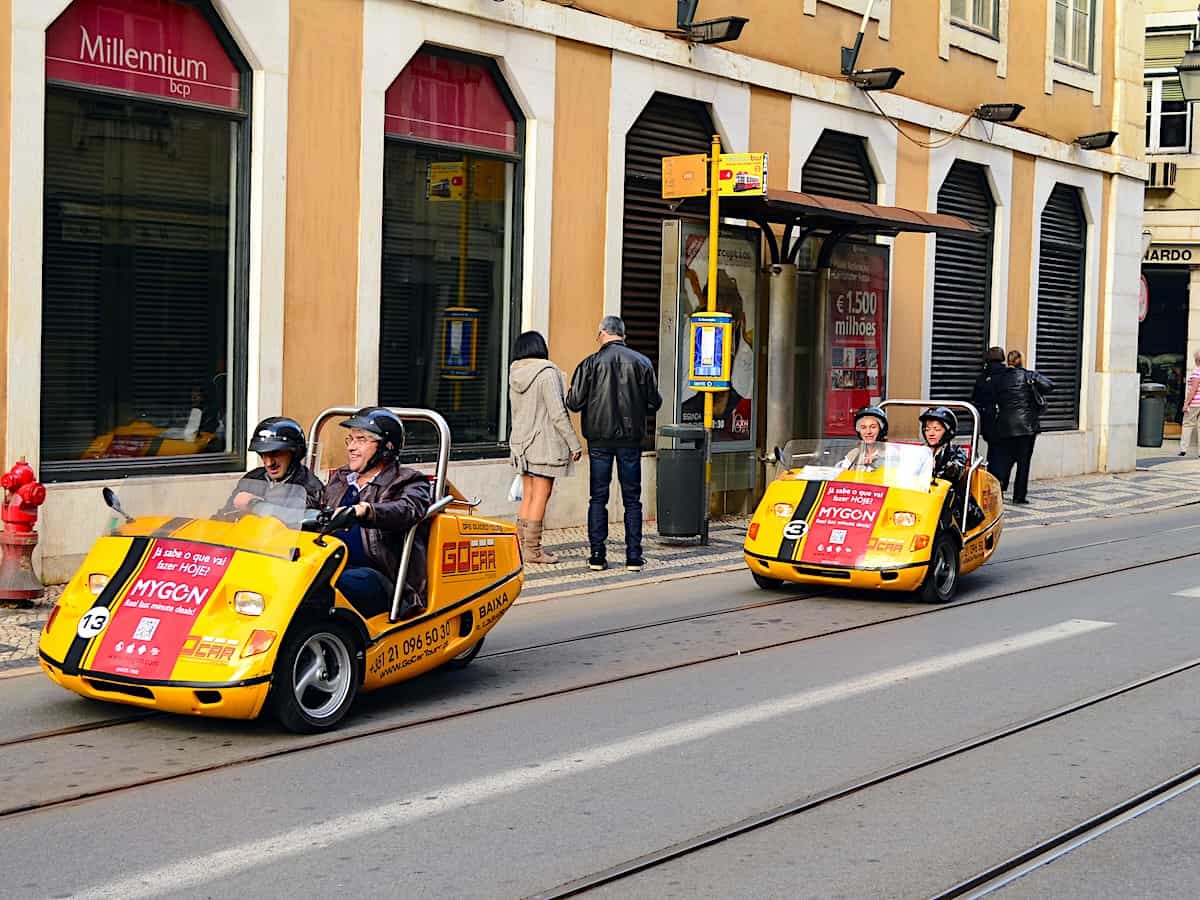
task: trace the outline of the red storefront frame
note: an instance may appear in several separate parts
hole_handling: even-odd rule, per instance
[[[517,123],[488,65],[451,55],[421,50],[409,63],[388,89],[385,98],[385,132],[388,136],[421,139],[511,153],[516,153]]]
[[[75,0],[48,29],[46,35],[46,80],[115,90],[232,110],[242,109],[241,74],[200,8],[172,0]]]

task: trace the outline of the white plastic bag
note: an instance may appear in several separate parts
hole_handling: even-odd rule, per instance
[[[523,483],[522,476],[519,472],[514,478],[508,493],[508,498],[512,503],[520,502],[523,498]]]

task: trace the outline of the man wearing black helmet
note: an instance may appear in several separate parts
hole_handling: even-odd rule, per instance
[[[400,618],[409,618],[425,608],[427,527],[422,525],[431,501],[429,482],[425,474],[399,464],[398,455],[405,443],[404,425],[394,413],[381,407],[365,407],[340,424],[349,431],[345,440],[348,464],[334,472],[324,490],[324,505],[341,508],[353,507],[357,521],[346,530],[334,533],[348,546],[348,561],[336,585],[361,614],[369,618],[390,609],[404,539],[411,528],[420,528],[413,546],[402,595]]]
[[[299,487],[304,489],[306,508],[319,508],[324,487],[318,478],[312,474],[304,462],[307,446],[304,431],[295,420],[284,417],[268,417],[255,427],[249,446],[251,451],[259,454],[263,465],[248,472],[239,482],[233,493],[218,515],[225,517],[263,509],[263,504],[286,503]]]
[[[888,433],[888,420],[885,412],[880,407],[868,406],[857,411],[854,417],[855,429],[860,441],[859,445],[848,453],[837,466],[842,469],[851,469],[855,471],[872,471],[888,464],[891,460],[886,442]]]

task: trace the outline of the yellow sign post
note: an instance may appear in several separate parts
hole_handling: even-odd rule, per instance
[[[704,393],[704,427],[706,432],[705,505],[703,543],[708,541],[708,516],[711,481],[711,433],[713,425],[713,391],[727,389],[729,359],[724,358],[730,344],[731,322],[716,311],[718,272],[719,199],[723,196],[761,196],[767,193],[768,153],[721,154],[720,135],[713,135],[710,155],[695,154],[662,158],[662,195],[664,199],[709,196],[708,284],[705,313],[693,317],[689,383],[695,389]],[[716,361],[716,371],[709,370]]]

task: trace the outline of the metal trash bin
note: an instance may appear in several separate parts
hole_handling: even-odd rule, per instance
[[[1138,447],[1162,447],[1163,439],[1167,387],[1163,384],[1151,382],[1143,382],[1140,386],[1140,397],[1138,411],[1137,442]]]
[[[660,536],[674,538],[703,537],[705,532],[705,428],[701,425],[670,424],[658,427],[656,493],[658,532]]]

